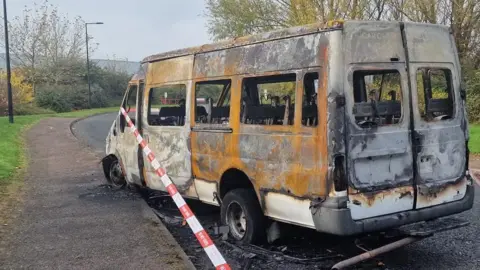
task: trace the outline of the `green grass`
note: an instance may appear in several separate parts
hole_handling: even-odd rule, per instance
[[[41,119],[47,117],[56,117],[79,118],[100,113],[115,112],[119,110],[119,107],[112,107],[110,108],[103,108],[70,112],[66,113],[23,116],[16,116],[14,119],[14,124],[10,124],[7,117],[0,117],[0,184],[7,184],[11,182],[16,171],[26,165],[24,154],[23,139],[23,135],[27,128],[39,121]]]
[[[480,154],[480,124],[470,124],[470,132],[469,149],[472,154]]]
[[[27,127],[35,123],[45,116],[37,115],[32,116],[20,116],[15,118],[15,124],[9,124],[7,117],[1,117],[0,120],[0,183],[5,182],[9,182],[10,178],[13,174],[20,166],[24,166],[21,161],[23,158],[23,140],[22,131]]]

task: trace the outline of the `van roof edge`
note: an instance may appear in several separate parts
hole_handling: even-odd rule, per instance
[[[317,32],[330,31],[340,29],[338,21],[332,24],[330,22],[326,23],[317,23],[280,29],[273,31],[234,38],[224,40],[214,43],[206,44],[199,46],[192,47],[156,54],[147,57],[142,60],[142,63],[159,61],[162,60],[179,57],[214,51],[236,47],[280,39],[304,35]]]

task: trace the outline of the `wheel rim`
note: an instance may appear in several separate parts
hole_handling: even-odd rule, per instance
[[[236,202],[233,202],[228,205],[227,212],[227,223],[230,229],[232,236],[238,240],[242,240],[245,235],[247,229],[247,225],[245,213],[241,206]]]
[[[117,160],[112,162],[110,170],[110,177],[111,183],[115,186],[123,186],[125,183],[125,179],[124,179],[122,170],[119,162]]]

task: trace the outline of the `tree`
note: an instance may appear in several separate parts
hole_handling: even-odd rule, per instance
[[[339,0],[335,1],[331,0],[327,1],[315,0],[206,0],[206,15],[209,19],[208,24],[208,30],[215,40],[240,36],[273,30],[279,28],[307,24],[322,21],[326,21],[334,19],[359,19],[378,20],[382,18],[386,12],[386,7],[388,0]]]
[[[71,69],[71,63],[82,62],[85,57],[84,23],[81,17],[75,17],[72,22],[66,15],[60,14],[57,8],[44,0],[40,5],[34,4],[33,8],[25,7],[22,17],[14,17],[9,23],[10,49],[15,66],[25,75],[27,81],[33,85],[34,89],[36,85],[44,83],[55,84],[62,82],[66,76],[77,76],[80,74],[70,74],[76,72],[76,68]],[[1,33],[4,36],[3,30]]]
[[[436,23],[451,26],[463,65],[469,64],[472,68],[480,68],[480,36],[478,30],[480,26],[480,1],[476,0],[206,0],[206,15],[208,19],[208,30],[212,37],[217,40],[264,32],[280,28],[338,19],[373,20],[391,20]]]

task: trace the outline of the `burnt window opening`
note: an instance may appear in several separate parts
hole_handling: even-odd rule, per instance
[[[302,125],[309,127],[316,127],[318,124],[318,111],[317,102],[319,77],[318,73],[307,73],[304,78],[304,91],[302,107]]]
[[[422,118],[427,121],[441,121],[450,119],[454,117],[454,94],[452,84],[452,75],[450,69],[428,68],[421,68],[417,70],[416,78],[417,80],[417,96],[419,113]]]
[[[294,119],[296,80],[296,74],[284,74],[282,75],[264,76],[260,77],[244,78],[242,86],[242,92],[241,123],[245,124],[260,125],[293,125]]]
[[[401,77],[399,71],[395,70],[382,70],[366,71],[362,70],[353,72],[353,86],[354,102],[353,113],[356,123],[362,128],[369,128],[381,126],[385,126],[399,124],[402,118],[402,98]]]
[[[229,124],[230,114],[231,80],[217,80],[213,81],[197,82],[195,89],[196,101],[195,122],[201,124]]]
[[[183,84],[179,84],[175,85],[166,85],[159,87],[151,88],[149,92],[148,103],[148,124],[152,126],[184,126],[186,113],[186,86]]]
[[[136,124],[136,114],[138,87],[137,85],[131,85],[133,86],[129,86],[126,98],[122,104],[122,106],[134,124]],[[126,121],[125,117],[121,114],[120,128],[120,132],[124,133],[126,125]]]

